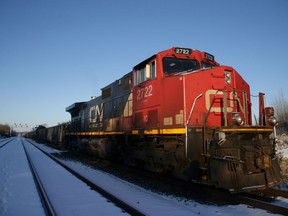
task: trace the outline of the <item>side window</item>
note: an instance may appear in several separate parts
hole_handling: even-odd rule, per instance
[[[134,71],[133,74],[134,72],[134,84],[135,86],[138,85],[138,71]]]
[[[131,76],[127,77],[125,77],[124,80],[124,90],[126,90],[130,88],[131,84]]]
[[[144,82],[146,79],[146,68],[142,68],[140,71],[140,77],[141,75],[140,79],[140,83]]]
[[[154,60],[151,64],[151,68],[150,66],[151,72],[151,79],[157,78],[156,77],[156,65]]]
[[[155,61],[152,62],[147,64],[142,68],[135,71],[134,72],[134,85],[137,85],[148,80],[156,78],[156,65]]]
[[[111,87],[104,89],[102,89],[102,99],[103,99],[107,98],[111,96]]]

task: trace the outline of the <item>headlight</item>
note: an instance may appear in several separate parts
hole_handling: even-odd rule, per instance
[[[227,85],[230,85],[231,83],[231,72],[229,71],[225,71],[225,81]]]
[[[268,120],[269,125],[274,126],[276,126],[278,124],[277,120],[274,116],[270,116]]]
[[[239,113],[234,113],[232,118],[233,122],[233,124],[238,125],[242,125],[243,123],[242,117],[241,117]]]
[[[276,117],[274,115],[274,108],[272,107],[265,107],[265,117],[267,122],[270,126],[274,126],[278,125],[278,123]]]

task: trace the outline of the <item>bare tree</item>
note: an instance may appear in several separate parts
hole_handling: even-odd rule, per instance
[[[16,134],[16,133],[13,129],[12,127],[7,124],[0,124],[0,136],[12,136],[10,135],[15,136]]]
[[[275,97],[273,101],[273,105],[275,109],[275,114],[277,118],[279,124],[279,128],[282,132],[284,131],[288,131],[288,101],[284,94],[282,90],[281,90],[278,97]]]

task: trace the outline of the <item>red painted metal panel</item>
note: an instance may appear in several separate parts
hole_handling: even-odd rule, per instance
[[[250,87],[236,71],[232,67],[220,66],[214,60],[214,56],[207,53],[189,49],[171,48],[171,49],[163,51],[141,63],[135,70],[139,70],[146,65],[153,61],[156,61],[156,66],[157,76],[153,79],[138,83],[133,88],[133,124],[135,128],[151,129],[152,128],[170,128],[185,127],[187,123],[190,126],[220,126],[231,125],[233,113],[239,113],[243,120],[245,125],[251,125],[252,120],[251,116]],[[197,60],[201,69],[193,71],[165,74],[163,70],[163,58],[175,59],[180,58],[184,60]],[[204,68],[204,62],[217,67]]]

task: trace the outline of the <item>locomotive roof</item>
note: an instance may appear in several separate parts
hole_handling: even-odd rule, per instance
[[[144,68],[142,67],[146,67],[144,66],[154,58],[156,57],[156,54],[143,61],[135,66],[134,66],[133,70],[138,70]]]
[[[87,103],[88,102],[78,102],[76,103],[75,103],[71,105],[66,108],[66,112],[70,112],[74,110],[78,110],[83,108]]]

